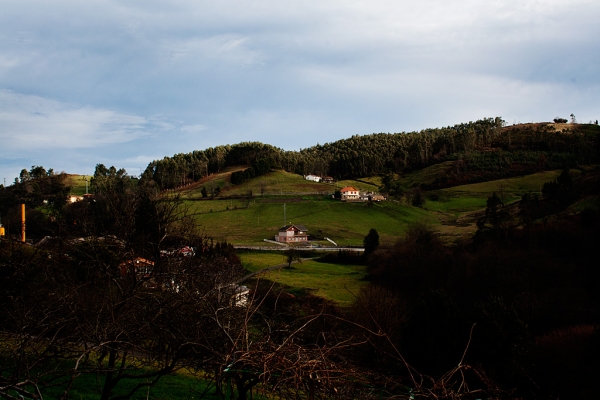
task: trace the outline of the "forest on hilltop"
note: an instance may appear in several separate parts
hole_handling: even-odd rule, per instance
[[[304,175],[314,174],[342,179],[389,174],[400,174],[444,161],[456,161],[456,168],[449,175],[470,175],[470,180],[485,180],[506,176],[524,174],[546,169],[571,167],[597,161],[599,152],[598,130],[596,125],[570,124],[568,130],[556,129],[553,123],[528,124],[509,126],[498,116],[441,128],[428,129],[417,132],[379,133],[352,137],[296,151],[287,151],[261,142],[246,142],[183,153],[150,162],[141,177],[142,183],[152,183],[163,189],[173,188],[195,181],[231,166],[249,166],[258,161],[268,162],[272,168]]]

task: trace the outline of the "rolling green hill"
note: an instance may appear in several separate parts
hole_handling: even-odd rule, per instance
[[[280,226],[288,223],[303,224],[309,229],[309,233],[318,238],[328,237],[340,245],[362,245],[362,240],[371,228],[377,229],[383,242],[390,243],[403,236],[409,225],[418,222],[434,226],[446,240],[451,241],[474,232],[476,214],[485,209],[487,198],[494,192],[499,193],[507,203],[517,200],[526,192],[540,193],[543,184],[554,179],[561,173],[558,169],[524,176],[465,185],[425,192],[426,201],[422,208],[412,206],[404,199],[373,203],[370,207],[365,203],[346,203],[333,199],[328,193],[335,191],[336,186],[305,181],[301,176],[281,171],[275,171],[233,188],[222,191],[220,197],[202,199],[198,188],[181,190],[186,205],[196,216],[198,222],[207,235],[236,244],[259,245],[265,239],[272,239]],[[348,181],[338,182],[337,186],[352,185],[362,190],[371,189],[375,187],[361,181]],[[417,185],[419,175],[413,174],[410,179]],[[214,177],[221,183],[227,180],[224,175]],[[572,170],[572,176],[576,179],[580,174],[580,170]],[[430,175],[425,171],[420,176],[427,180]],[[263,195],[254,193],[263,185]],[[211,180],[204,182],[205,187],[211,185]],[[247,195],[252,190],[252,196]]]

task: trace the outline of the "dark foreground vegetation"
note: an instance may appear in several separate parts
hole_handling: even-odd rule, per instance
[[[363,362],[389,372],[402,370],[405,366],[387,355],[398,349],[408,363],[423,373],[439,376],[457,364],[457,360],[481,367],[490,379],[516,397],[567,398],[588,398],[597,392],[595,376],[600,372],[599,288],[600,282],[597,248],[600,238],[600,224],[597,209],[587,211],[577,216],[555,219],[526,228],[509,228],[499,235],[495,232],[464,246],[443,245],[432,231],[422,226],[414,226],[405,238],[390,248],[376,250],[368,261],[372,282],[360,295],[352,311],[362,323],[375,330],[379,328],[391,335],[390,340],[373,347],[366,347],[361,355]]]

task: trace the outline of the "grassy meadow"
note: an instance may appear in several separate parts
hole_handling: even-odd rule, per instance
[[[201,192],[203,186],[210,193],[217,185],[221,190],[221,196],[247,196],[250,192],[254,196],[270,195],[268,196],[278,195],[310,193],[319,193],[326,194],[335,192],[335,185],[307,181],[303,176],[287,172],[280,170],[271,172],[265,175],[254,178],[239,185],[232,186],[229,181],[232,172],[244,169],[239,167],[228,169],[221,173],[212,175],[207,179],[195,184],[181,192],[184,198],[196,199],[202,197]]]
[[[454,161],[447,161],[437,164],[435,164],[425,168],[413,171],[403,175],[400,179],[401,186],[405,188],[412,188],[421,185],[429,185],[435,183],[439,179],[446,177],[448,172],[454,167]]]
[[[214,385],[201,377],[185,370],[181,370],[162,377],[157,383],[150,387],[140,389],[130,398],[136,400],[148,399],[157,400],[180,399],[219,399],[220,397],[216,395]],[[82,373],[77,376],[69,393],[69,398],[81,400],[94,400],[100,397],[104,378],[91,373]],[[113,396],[125,396],[139,382],[136,380],[123,380],[115,389]],[[53,399],[61,398],[65,387],[61,384],[56,385],[48,387],[42,391],[44,398]]]
[[[367,283],[364,279],[366,272],[365,267],[360,265],[345,265],[322,262],[316,259],[306,259],[301,262],[294,262],[291,269],[284,267],[266,272],[260,275],[260,279],[264,279],[287,286],[289,293],[301,295],[307,292],[334,302],[343,307],[351,304],[360,287]],[[285,253],[261,252],[239,252],[239,257],[247,270],[254,272],[267,267],[285,264],[287,267],[287,258]]]
[[[229,200],[189,201],[185,203],[195,215],[201,228],[215,239],[224,240],[236,244],[259,244],[264,238],[273,239],[279,228],[284,225],[284,204],[286,218],[285,223],[301,224],[307,227],[310,234],[320,237],[327,237],[333,240],[339,245],[361,245],[364,237],[371,228],[376,228],[383,240],[394,240],[402,236],[410,224],[417,222],[436,224],[438,220],[426,210],[410,206],[400,202],[386,202],[376,203],[369,207],[364,203],[345,203],[322,196],[310,199],[294,198],[258,198],[237,203],[241,208],[236,208],[236,201]]]
[[[472,184],[462,185],[430,192],[426,197],[436,197],[437,201],[426,201],[424,208],[433,211],[451,213],[458,213],[474,211],[486,207],[487,198],[495,192],[507,203],[520,199],[522,195],[529,192],[534,193],[541,194],[541,190],[544,183],[556,179],[560,174],[561,170],[554,170],[518,177],[508,178]],[[582,173],[576,169],[571,171],[573,178],[576,178]]]
[[[430,225],[437,229],[445,240],[451,241],[474,232],[475,214],[485,209],[487,198],[494,192],[499,193],[506,203],[518,200],[525,192],[540,193],[544,183],[556,179],[561,171],[547,171],[525,176],[452,187],[425,193],[426,201],[422,208],[413,207],[404,200],[375,203],[370,207],[363,203],[345,203],[332,199],[330,193],[345,186],[353,186],[361,190],[375,190],[382,183],[379,177],[362,178],[358,180],[347,180],[331,184],[317,183],[305,180],[302,176],[282,171],[274,171],[236,186],[231,186],[229,179],[231,173],[244,167],[238,167],[225,170],[179,191],[188,210],[194,214],[202,231],[217,240],[225,240],[234,244],[259,245],[265,244],[262,239],[273,239],[279,227],[291,223],[305,225],[311,234],[318,238],[328,237],[340,245],[361,245],[364,237],[372,227],[378,230],[381,243],[391,243],[403,236],[409,225],[418,222]],[[448,163],[440,163],[424,169],[406,174],[402,179],[406,188],[432,181],[446,172],[449,167]],[[72,186],[71,193],[80,195],[85,193],[85,176],[70,175],[68,184]],[[218,186],[222,188],[221,195],[214,198],[202,198],[201,191],[203,186],[209,191]],[[572,178],[577,178],[581,172],[572,169]]]
[[[494,192],[498,194],[514,198],[519,197],[528,192],[537,193],[541,193],[542,188],[544,183],[555,180],[560,174],[561,170],[554,170],[550,171],[545,171],[534,174],[517,177],[501,179],[473,184],[463,185],[441,190],[441,192],[458,197],[479,195],[487,197]],[[570,171],[573,179],[580,177],[581,171],[575,169]]]
[[[80,196],[86,193],[86,179],[88,183],[88,191],[89,189],[89,182],[92,176],[80,175],[68,175],[66,180],[65,185],[71,187],[70,194]]]
[[[309,229],[309,233],[318,237],[328,237],[340,245],[361,245],[364,237],[372,227],[378,230],[382,242],[390,243],[403,236],[410,224],[421,222],[440,229],[443,236],[450,240],[472,233],[475,221],[465,220],[465,216],[485,209],[487,198],[494,192],[499,193],[507,203],[519,199],[526,192],[540,193],[544,182],[554,180],[561,172],[556,170],[524,176],[453,187],[426,193],[427,200],[422,208],[414,207],[402,200],[375,203],[369,208],[366,203],[344,203],[333,199],[328,195],[303,195],[301,190],[296,196],[256,196],[246,199],[187,200],[186,204],[195,215],[199,224],[207,234],[219,240],[226,240],[235,244],[259,244],[264,239],[272,239],[280,227],[287,223],[303,224]],[[301,176],[279,172],[264,176],[266,182],[276,182],[280,178],[286,178],[285,184],[286,190],[302,187],[306,181]],[[338,185],[351,185],[365,190],[372,186],[359,181],[341,181]],[[309,182],[309,188],[323,185]],[[575,178],[581,173],[575,170],[571,172]],[[431,174],[426,172],[423,176],[428,180]],[[241,194],[246,189],[240,187]],[[286,217],[284,221],[284,203]]]

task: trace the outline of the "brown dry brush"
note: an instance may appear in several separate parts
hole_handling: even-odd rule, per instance
[[[324,326],[329,326],[322,320],[333,317],[322,310],[310,316],[290,321],[293,314],[289,309],[280,305],[282,291],[276,293],[272,283],[260,297],[255,290],[246,307],[242,323],[232,330],[228,324],[220,324],[223,330],[221,334],[228,338],[228,351],[214,354],[220,359],[212,369],[217,392],[223,395],[235,385],[239,399],[246,399],[248,392],[257,391],[266,396],[275,396],[285,398],[295,398],[306,395],[311,396],[332,397],[342,385],[342,379],[363,379],[365,375],[355,368],[343,357],[343,350],[355,344],[355,339],[338,339],[332,330],[319,330]],[[274,304],[264,304],[274,300]]]
[[[292,326],[271,324],[258,337],[250,321],[260,313],[260,306],[264,300],[255,298],[250,303],[242,329],[233,341],[231,351],[223,360],[215,380],[226,386],[236,386],[238,399],[246,399],[248,392],[254,390],[266,396],[274,396],[287,399],[308,398],[377,398],[466,399],[480,397],[497,398],[506,394],[479,368],[463,363],[470,344],[470,339],[457,366],[439,377],[433,377],[420,373],[409,365],[385,332],[380,327],[375,330],[348,320],[340,316],[321,312],[299,320]],[[405,366],[405,376],[391,376],[362,368],[353,361],[351,355],[354,349],[365,344],[380,345],[382,340],[388,344],[386,354]],[[343,337],[338,326],[330,331],[320,331],[307,342],[306,335],[322,318],[329,318],[342,324],[355,326],[361,334]],[[276,329],[285,329],[286,335],[279,334]]]

